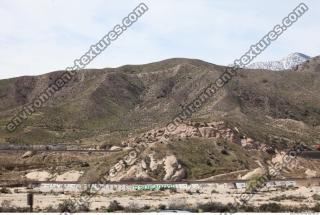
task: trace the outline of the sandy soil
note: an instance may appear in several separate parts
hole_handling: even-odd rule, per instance
[[[83,172],[73,170],[65,172],[59,175],[55,174],[52,174],[46,171],[38,171],[34,170],[26,174],[25,177],[30,180],[43,181],[49,181],[47,180],[56,181],[78,181],[78,180],[83,174]]]
[[[47,181],[53,177],[49,172],[45,171],[32,171],[28,173],[24,176],[28,179],[31,180],[43,181]]]
[[[99,193],[90,200],[90,208],[94,211],[103,207],[108,207],[110,202],[114,200],[118,201],[122,206],[127,207],[133,204],[139,207],[147,205],[153,208],[157,208],[161,204],[169,206],[173,204],[180,205],[196,206],[200,203],[202,204],[208,202],[220,202],[224,204],[233,203],[235,198],[243,193],[244,191],[227,188],[223,186],[216,186],[212,187],[209,185],[198,191],[186,192],[186,190],[177,190],[177,192],[163,191],[122,191],[110,193]],[[285,190],[276,190],[258,193],[251,199],[248,204],[256,206],[266,203],[273,202],[288,206],[299,207],[305,205],[312,207],[317,202],[311,196],[320,192],[320,186],[316,186],[314,187],[302,187]],[[69,199],[79,199],[79,193],[52,193],[35,193],[34,198],[34,208],[39,211],[51,206],[55,207],[64,200]],[[11,201],[11,205],[22,207],[27,207],[26,198],[28,190],[24,188],[20,188],[14,192],[14,188],[11,188],[12,194],[0,194],[0,203],[6,200]],[[283,196],[284,195],[289,198],[278,201],[271,198]],[[292,197],[298,197],[298,200]],[[14,193],[18,191],[20,193]]]
[[[83,172],[75,171],[76,170],[72,170],[70,171],[69,171],[57,176],[55,179],[55,181],[78,181],[78,180],[83,174]]]

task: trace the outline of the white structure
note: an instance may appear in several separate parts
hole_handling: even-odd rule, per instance
[[[237,182],[233,183],[206,183],[192,184],[188,183],[158,184],[142,184],[144,185],[136,184],[94,184],[90,185],[86,184],[48,183],[42,183],[34,186],[34,189],[38,190],[42,192],[81,192],[90,189],[91,192],[97,192],[106,193],[124,191],[150,190],[158,190],[162,188],[169,189],[175,188],[179,190],[184,190],[194,192],[198,190],[215,189],[246,189],[247,183],[245,182]],[[296,181],[270,181],[266,183],[265,188],[290,187],[296,187],[297,185]]]
[[[242,182],[236,182],[235,184],[235,188],[238,189],[245,189],[247,184],[248,183]]]

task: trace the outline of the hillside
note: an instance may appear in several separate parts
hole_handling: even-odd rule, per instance
[[[0,147],[36,145],[45,146],[56,145],[79,148],[101,148],[120,147],[122,151],[99,161],[98,157],[83,161],[88,163],[98,171],[107,172],[111,164],[101,167],[112,159],[114,164],[129,148],[121,143],[157,128],[162,128],[204,89],[209,84],[221,75],[226,68],[199,60],[178,58],[142,65],[128,65],[117,68],[79,70],[73,80],[61,90],[42,108],[35,113],[14,132],[10,133],[4,128],[10,119],[54,81],[64,71],[59,71],[33,77],[22,77],[0,81]],[[210,137],[202,138],[193,135],[181,138],[178,134],[170,134],[169,143],[165,143],[150,145],[145,152],[144,159],[155,152],[161,165],[180,165],[179,178],[203,178],[239,170],[250,170],[259,166],[255,161],[265,164],[272,154],[265,152],[257,153],[261,147],[271,146],[277,150],[284,150],[301,141],[310,146],[320,142],[320,76],[320,57],[314,57],[290,72],[249,69],[241,69],[236,77],[206,103],[202,109],[194,114],[187,121],[191,123],[211,123],[222,122],[237,137],[237,141],[226,140],[224,134],[210,140]],[[41,154],[26,160],[13,162],[31,163],[36,167],[46,168],[51,165],[64,165],[64,159],[39,165],[37,157]],[[151,179],[162,174],[164,178],[167,172],[167,179],[176,179],[166,171],[155,168],[155,172],[147,177]],[[121,179],[128,177],[138,178],[144,172],[136,169],[128,175],[121,175]],[[246,141],[252,145],[252,139],[256,146],[255,151],[245,149]],[[75,168],[71,158],[71,167]],[[200,159],[199,154],[206,155]]]

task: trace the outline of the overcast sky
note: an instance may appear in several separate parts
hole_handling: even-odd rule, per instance
[[[239,58],[253,44],[257,42],[301,2],[300,1],[290,0],[267,0],[263,1],[245,0],[164,0],[159,1],[151,0],[145,0],[144,3],[150,8],[145,14],[115,41],[99,56],[89,64],[88,68],[94,68],[115,67],[126,64],[141,64],[175,57],[198,58],[212,63],[224,65],[232,63],[235,58]],[[72,65],[74,59],[78,58],[89,49],[90,45],[95,43],[116,25],[121,23],[122,19],[142,1],[129,0],[39,0],[0,0],[0,79],[28,75],[38,75],[65,68]],[[320,11],[320,1],[314,0],[305,0],[310,10],[274,42],[267,50],[257,57],[255,61],[274,60],[281,58],[293,52],[299,52],[312,56],[319,56],[320,44],[320,33],[319,29]]]

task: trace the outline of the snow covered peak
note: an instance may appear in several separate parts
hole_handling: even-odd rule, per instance
[[[253,63],[246,66],[246,68],[255,69],[259,69],[278,70],[282,70],[291,69],[297,66],[310,59],[310,57],[304,54],[295,52],[297,53],[294,53],[288,55],[288,56],[278,61],[274,61],[258,62]]]

